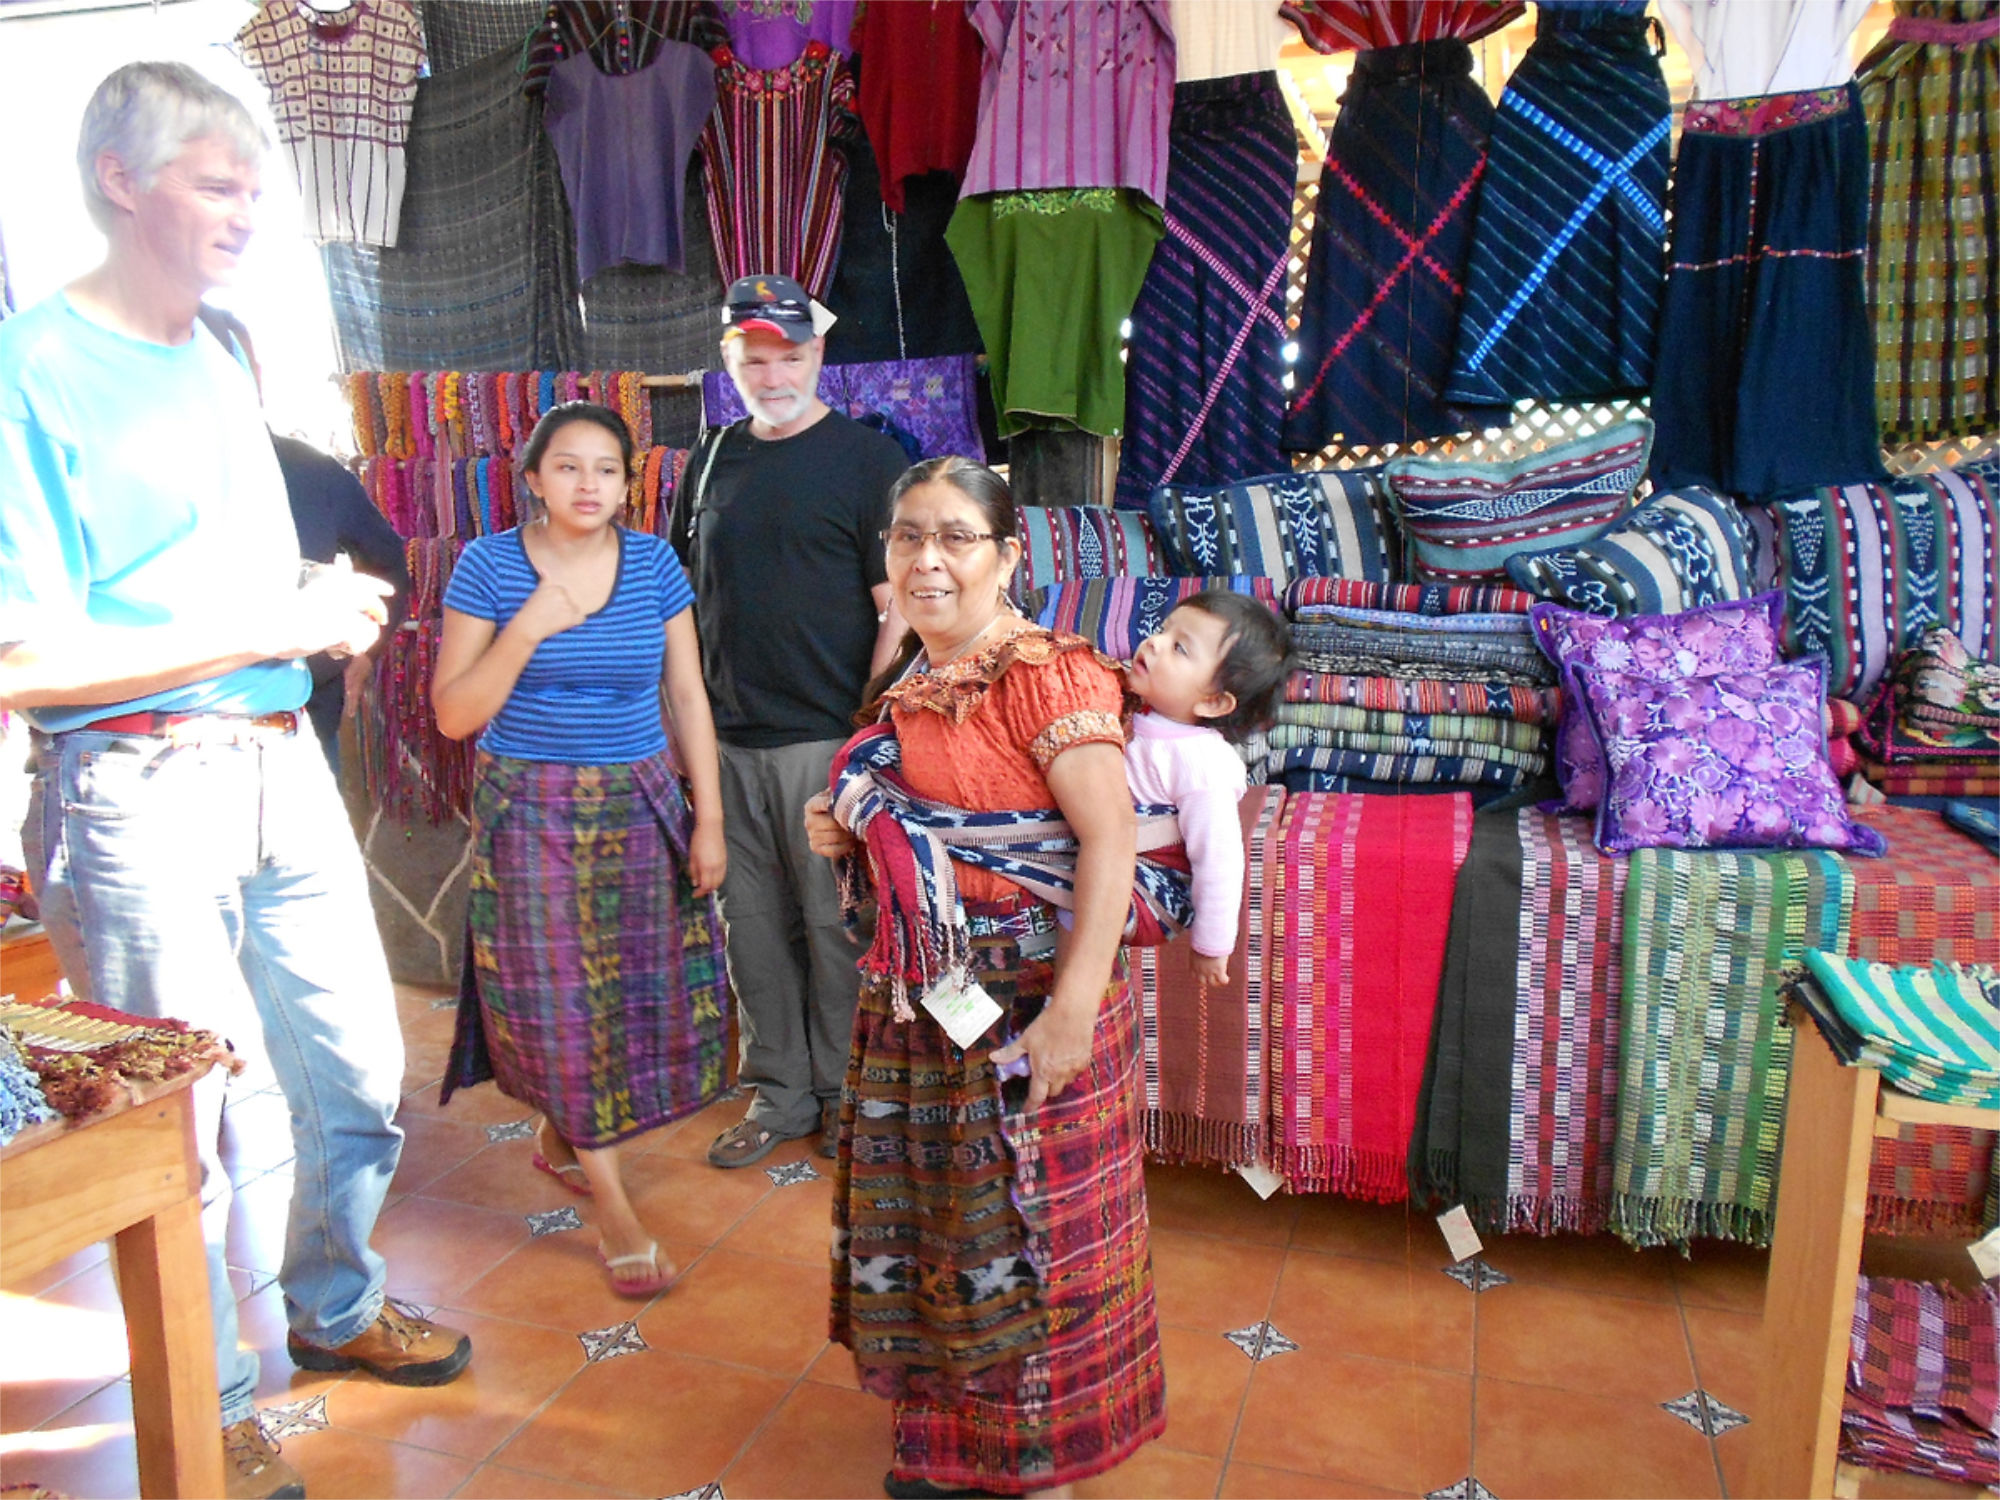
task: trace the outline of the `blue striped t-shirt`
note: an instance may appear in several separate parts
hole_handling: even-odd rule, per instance
[[[619,573],[609,600],[583,622],[540,642],[502,709],[481,732],[478,743],[488,753],[521,759],[580,764],[613,764],[643,760],[667,747],[660,701],[665,649],[664,623],[693,604],[693,595],[677,557],[663,539],[619,528]],[[471,541],[456,564],[444,596],[445,607],[506,627],[538,585],[539,578],[517,529]]]

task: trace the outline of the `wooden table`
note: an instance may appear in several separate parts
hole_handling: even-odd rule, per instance
[[[13,1283],[105,1238],[112,1238],[131,1354],[132,1396],[140,1491],[143,1496],[215,1497],[223,1493],[217,1374],[199,1199],[200,1171],[195,1148],[192,1085],[208,1068],[204,1065],[119,1110],[72,1128],[58,1122],[23,1130],[0,1154],[0,1283]]]
[[[1836,1462],[1867,1204],[1873,1141],[1898,1135],[1906,1123],[2000,1129],[2000,1111],[1937,1104],[1883,1088],[1877,1069],[1840,1064],[1813,1022],[1795,1005],[1790,1012],[1794,1034],[1778,1201],[1765,1300],[1764,1331],[1767,1353],[1763,1399],[1752,1428],[1762,1434],[1751,1472],[1751,1496],[1825,1498],[1854,1492],[1855,1472]]]

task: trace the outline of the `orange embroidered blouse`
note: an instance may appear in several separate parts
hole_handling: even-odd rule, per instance
[[[903,776],[923,795],[965,809],[983,811],[1053,807],[1045,770],[1066,748],[1089,743],[1125,744],[1122,677],[1115,665],[1080,638],[1033,627],[935,670],[907,678],[884,693],[902,746]],[[991,872],[960,866],[955,871],[963,898],[986,904],[1019,896],[1019,886]]]

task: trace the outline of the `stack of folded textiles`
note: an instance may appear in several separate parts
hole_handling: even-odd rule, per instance
[[[1842,1416],[1841,1458],[1849,1463],[1976,1485],[2000,1485],[2000,1441],[1996,1441],[1996,1407],[2000,1407],[2000,1305],[1990,1287],[1969,1295],[1943,1286],[1861,1275],[1851,1333],[1848,1383]]]
[[[2000,970],[1990,965],[1935,961],[1929,967],[1899,966],[1808,949],[1805,954],[1806,973],[1791,986],[1841,1061],[1877,1068],[1886,1083],[1901,1092],[1940,1103],[2000,1109]]]
[[[1856,736],[1863,750],[1859,765],[1866,779],[1893,797],[2000,797],[2000,664],[1973,656],[1953,631],[1939,625],[1926,632],[1914,649],[1903,654],[1868,704]]]
[[[1284,600],[1301,666],[1290,682],[1252,776],[1297,791],[1361,792],[1484,789],[1496,795],[1510,792],[1546,772],[1549,762],[1548,734],[1560,710],[1551,666],[1532,641],[1526,612],[1533,596],[1505,587],[1385,584],[1313,577],[1293,582]]]

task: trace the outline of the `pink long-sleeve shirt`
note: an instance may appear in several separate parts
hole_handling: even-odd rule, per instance
[[[1127,784],[1136,802],[1174,804],[1192,870],[1192,891],[1195,915],[1190,934],[1195,951],[1211,958],[1234,952],[1245,874],[1243,839],[1238,808],[1247,787],[1246,768],[1236,749],[1215,729],[1178,722],[1148,711],[1135,716],[1126,753]]]

